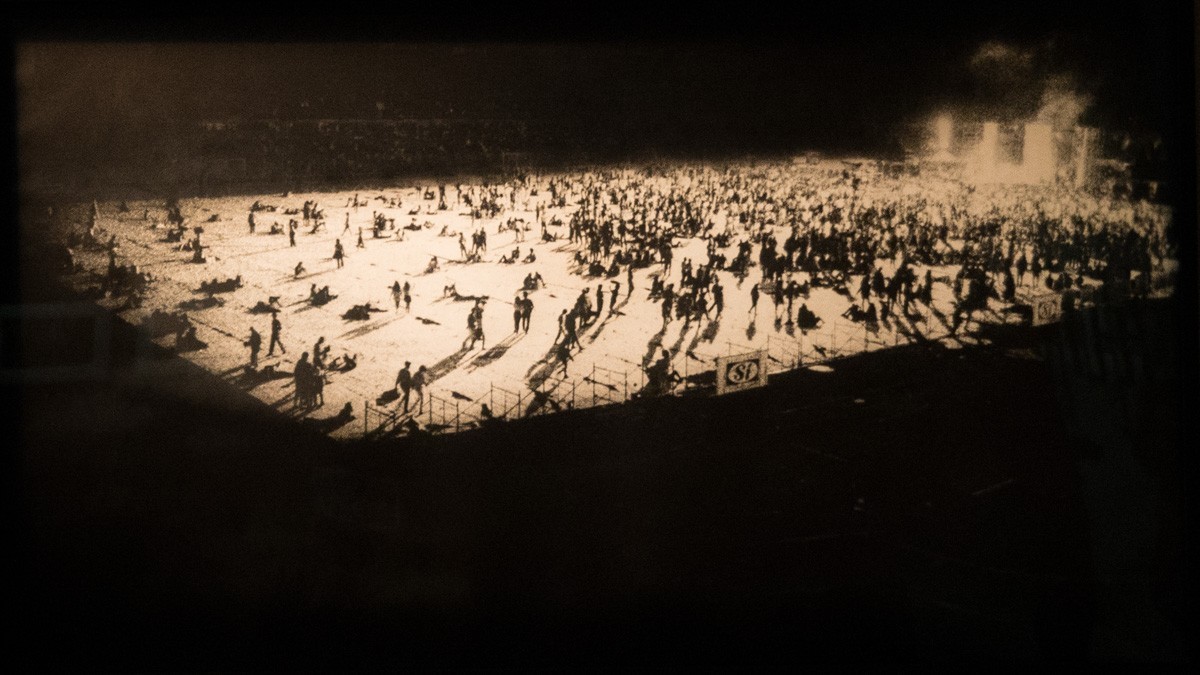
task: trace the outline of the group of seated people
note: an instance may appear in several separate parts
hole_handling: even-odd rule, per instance
[[[796,323],[802,330],[814,329],[820,326],[822,320],[817,316],[807,307],[806,303],[802,303],[797,312]]]
[[[635,397],[659,396],[670,393],[683,378],[671,367],[670,352],[664,349],[661,358],[646,369],[647,382],[643,390],[637,393]]]
[[[265,313],[273,313],[281,309],[279,302],[280,296],[270,296],[267,302],[259,300],[254,307],[251,308],[250,312],[258,314]]]
[[[362,321],[369,320],[369,314],[373,312],[383,312],[387,310],[376,308],[369,302],[366,303],[355,305],[348,310],[343,314],[342,318],[346,320]]]
[[[341,356],[336,357],[329,363],[328,370],[340,372],[348,372],[356,367],[357,363],[357,355],[346,354]]]
[[[235,277],[222,280],[214,278],[210,281],[202,281],[200,285],[200,291],[208,294],[231,292],[242,287],[243,282],[240,274]]]
[[[601,262],[592,262],[588,263],[587,272],[587,277],[617,277],[620,273],[620,267],[615,259],[607,268]]]
[[[514,247],[513,251],[509,254],[501,257],[498,262],[502,264],[512,264],[516,263],[519,257],[519,247]],[[531,247],[528,254],[521,262],[526,264],[536,262],[536,256]]]
[[[319,306],[326,304],[338,296],[331,294],[329,285],[327,285],[319,289],[314,282],[310,287],[310,293],[309,300],[312,305]]]
[[[456,288],[456,284],[452,283],[444,287],[443,292],[443,297],[449,297],[457,301],[463,301],[480,302],[485,303],[489,299],[489,295],[476,296],[478,295],[468,295],[460,294]]]
[[[187,228],[183,224],[178,224],[167,232],[165,239],[162,241],[165,243],[179,243],[183,242],[187,232]],[[190,248],[190,243],[186,243],[183,245]],[[188,250],[186,247],[181,250]]]
[[[169,334],[178,334],[189,326],[190,322],[186,314],[175,312],[168,312],[155,308],[147,318],[143,320],[142,326],[151,338]]]
[[[848,293],[846,272],[838,269],[823,269],[810,272],[812,286],[830,288],[842,292]]]
[[[534,272],[529,274],[523,279],[522,290],[536,290],[540,287],[545,287],[546,283],[540,274],[541,273]]]
[[[143,293],[154,279],[150,273],[140,271],[136,265],[121,265],[111,264],[101,282],[101,289],[116,294],[124,293],[135,294]]]
[[[852,304],[841,316],[854,322],[862,322],[871,325],[877,324],[879,319],[877,310],[874,303],[870,302],[865,310],[860,307],[856,304]]]
[[[181,352],[186,351],[193,351],[207,348],[208,344],[200,340],[196,335],[196,327],[189,322],[176,333],[176,350]]]

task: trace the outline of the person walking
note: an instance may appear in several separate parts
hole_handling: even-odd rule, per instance
[[[572,358],[570,347],[568,343],[564,342],[556,347],[556,356],[558,361],[562,366],[564,378],[568,376],[567,365]]]
[[[558,330],[554,342],[556,345],[564,335],[565,331],[565,323],[568,312],[568,309],[563,309],[558,318]]]
[[[423,391],[428,379],[428,373],[425,365],[421,365],[412,378],[412,389],[415,394],[418,414],[423,411]]]
[[[573,345],[582,350],[582,346],[578,340],[577,329],[578,314],[574,312],[568,312],[564,318],[564,331],[565,333],[564,344],[569,347]]]
[[[406,361],[403,368],[399,371],[396,383],[402,398],[402,403],[403,411],[407,414],[409,407],[409,400],[413,377],[410,371],[411,362]]]
[[[286,350],[282,344],[280,339],[281,329],[281,323],[276,312],[272,312],[272,318],[270,339],[268,352],[268,356],[272,356],[276,346],[278,346],[281,354],[285,354]]]

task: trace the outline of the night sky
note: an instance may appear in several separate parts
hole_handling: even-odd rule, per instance
[[[399,12],[382,21],[370,11],[343,10],[315,17],[250,15],[229,22],[220,9],[190,18],[72,14],[63,22],[42,15],[17,22],[17,85],[21,133],[30,137],[146,131],[171,122],[234,117],[376,117],[376,102],[385,103],[384,116],[549,119],[574,121],[603,133],[704,145],[714,138],[755,148],[776,144],[823,149],[874,150],[884,146],[895,127],[943,109],[1013,121],[1035,115],[1048,78],[1064,81],[1090,101],[1079,122],[1126,130],[1178,135],[1191,103],[1190,16],[1182,9],[1130,6],[1118,13],[1049,4],[949,8],[905,6],[801,8],[763,15],[727,8],[721,13],[655,13],[615,8],[598,19],[572,18],[562,12],[428,15]],[[22,40],[80,41],[88,44],[19,46]],[[135,44],[164,38],[177,44]]]

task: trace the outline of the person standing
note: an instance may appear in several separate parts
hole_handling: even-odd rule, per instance
[[[529,297],[528,292],[525,292],[521,302],[521,323],[523,332],[528,333],[534,303]]]
[[[598,284],[596,291],[596,301],[597,305],[596,310],[596,316],[603,314],[604,304],[604,293],[602,284]]]
[[[569,347],[573,345],[582,349],[582,345],[579,343],[577,335],[577,328],[578,314],[574,312],[568,312],[564,318],[564,331],[565,333],[564,344]]]
[[[289,247],[296,247],[295,237],[296,229],[296,223],[295,219],[289,219],[288,229],[289,239]]]
[[[309,355],[305,351],[295,366],[293,371],[294,385],[294,405],[298,408],[304,406],[308,406],[314,402],[314,391],[313,382],[315,374],[308,360]]]
[[[268,352],[268,356],[272,356],[276,346],[279,347],[281,354],[285,354],[286,350],[280,341],[281,327],[281,322],[279,321],[277,312],[272,312],[271,332]]]
[[[248,222],[250,234],[254,234],[255,232],[256,225],[254,213],[250,212],[248,216]]]
[[[412,389],[416,396],[416,401],[418,408],[417,413],[423,412],[423,391],[427,381],[428,375],[426,367],[422,364],[412,378]]]
[[[521,325],[521,321],[523,313],[523,302],[520,296],[514,297],[513,304],[514,333],[519,332]]]
[[[483,326],[483,315],[484,309],[482,303],[478,301],[473,311],[474,311],[476,317],[475,324],[475,334],[473,338],[481,341],[481,347],[486,349],[486,338]]]
[[[344,263],[343,261],[345,256],[344,250],[339,238],[335,242],[335,249],[333,254],[333,258],[336,262],[338,268],[343,267]]]
[[[750,312],[752,313],[756,313],[760,292],[759,287],[759,283],[756,282],[750,290],[751,303]]]
[[[248,340],[244,344],[250,348],[250,364],[252,368],[257,368],[258,363],[257,359],[261,346],[262,337],[252,326]]]
[[[403,411],[407,414],[409,407],[409,398],[413,382],[413,378],[410,370],[411,362],[406,361],[403,368],[399,371],[396,383],[402,398]]]
[[[330,348],[324,344],[325,339],[322,335],[314,345],[312,359],[313,368],[318,371],[324,369],[325,365],[325,358],[328,354]]]
[[[633,270],[633,266],[631,263],[627,268],[627,298],[631,296],[634,289]]]
[[[723,297],[723,288],[718,281],[713,286],[712,291],[716,312],[718,317],[722,314],[724,302]]]
[[[394,302],[395,308],[398,312],[403,296],[402,290],[398,281],[395,281],[391,288],[391,292]]]

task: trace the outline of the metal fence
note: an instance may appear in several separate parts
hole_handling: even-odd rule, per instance
[[[395,430],[404,415],[398,410],[393,411],[379,408],[371,405],[370,401],[364,401],[363,408],[363,413],[364,426],[363,431],[364,437],[383,436]]]
[[[464,417],[464,412],[457,398],[446,399],[430,393],[426,399],[425,427],[428,432],[458,432],[464,429],[464,423],[470,421],[472,427],[478,425],[479,413],[469,418]]]
[[[426,430],[433,433],[452,433],[476,427],[488,420],[514,420],[569,410],[621,404],[635,398],[646,385],[646,372],[641,368],[620,370],[594,365],[585,376],[568,379],[542,379],[536,386],[516,391],[491,384],[485,398],[471,399],[456,393],[449,398],[428,393],[423,413],[413,417],[423,422]],[[941,316],[931,308],[914,304],[913,312],[891,317],[889,321],[872,324],[838,319],[817,328],[766,336],[765,347],[755,347],[727,340],[725,354],[750,352],[765,349],[768,359],[768,373],[773,375],[813,365],[821,365],[857,354],[927,341],[939,341],[952,335],[952,316]],[[715,370],[715,356],[686,353],[677,367],[682,379],[672,394],[707,386],[696,383],[704,375]],[[380,436],[395,432],[408,416],[364,404],[364,436]],[[1079,300],[1082,307],[1093,303],[1089,293]],[[491,416],[484,412],[485,404]]]

